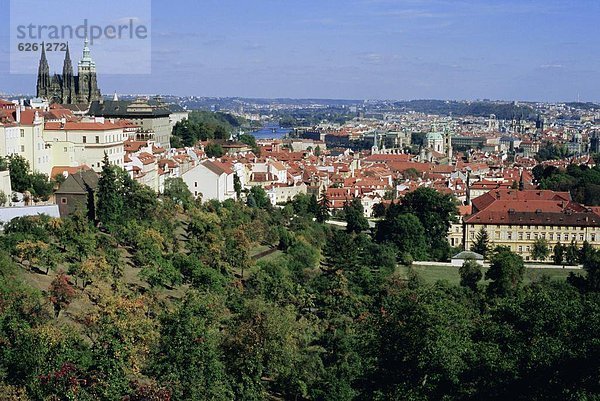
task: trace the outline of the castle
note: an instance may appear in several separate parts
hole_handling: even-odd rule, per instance
[[[38,70],[36,93],[37,97],[45,99],[52,103],[68,104],[87,103],[101,99],[101,94],[97,84],[96,67],[95,63],[91,57],[87,37],[84,42],[83,55],[81,60],[78,64],[78,76],[73,75],[73,67],[70,56],[68,45],[67,45],[63,67],[63,73],[50,75],[50,71],[45,51],[45,46],[42,46],[42,50]]]

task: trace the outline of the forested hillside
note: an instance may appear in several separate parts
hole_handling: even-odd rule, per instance
[[[402,204],[387,209],[378,227],[371,233],[359,212],[360,202],[345,205],[346,231],[321,223],[328,218],[326,200],[302,195],[281,209],[271,207],[263,190],[253,190],[246,201],[196,202],[179,179],[169,181],[161,197],[134,182],[117,167],[105,165],[98,189],[97,221],[88,221],[83,213],[66,218],[30,217],[11,221],[0,237],[0,400],[518,400],[593,400],[600,394],[600,253],[588,250],[585,259],[586,274],[564,281],[538,280],[525,285],[523,259],[502,247],[491,252],[491,267],[485,272],[469,261],[461,270],[461,287],[446,283],[426,284],[415,274],[401,275],[396,264],[422,256],[441,258],[449,251],[441,242],[456,209],[451,197],[426,189],[417,191]]]

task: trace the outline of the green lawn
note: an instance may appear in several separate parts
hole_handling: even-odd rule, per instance
[[[443,280],[448,281],[449,283],[458,285],[460,281],[458,267],[448,266],[438,266],[434,265],[428,266],[418,266],[416,265],[410,268],[405,266],[398,266],[398,273],[404,277],[408,277],[408,273],[411,268],[427,283],[435,283],[436,281]],[[525,283],[540,280],[544,275],[556,280],[565,280],[569,273],[570,272],[575,272],[575,274],[582,274],[582,270],[576,270],[557,268],[537,269],[531,268],[527,268],[525,276]]]

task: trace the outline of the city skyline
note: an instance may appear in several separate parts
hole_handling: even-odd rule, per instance
[[[157,93],[184,96],[222,97],[351,99],[453,99],[464,100],[487,99],[533,101],[600,101],[600,60],[594,40],[599,29],[593,22],[600,5],[586,2],[497,1],[485,2],[473,1],[451,2],[443,0],[359,0],[350,2],[332,1],[322,5],[312,0],[299,4],[258,1],[245,3],[205,1],[200,4],[184,1],[168,3],[152,1],[152,74],[127,76],[103,74],[103,66],[119,60],[97,59],[99,84],[107,95],[113,93]],[[35,74],[13,75],[8,73],[9,32],[7,22],[0,27],[0,86],[3,92],[32,93],[35,85]],[[57,54],[55,59],[50,59],[51,72],[59,72],[62,54]],[[82,44],[71,42],[72,54],[78,54]],[[47,15],[60,12],[60,7],[53,7]],[[8,0],[0,0],[0,5],[8,7]],[[8,22],[5,14],[0,20]]]

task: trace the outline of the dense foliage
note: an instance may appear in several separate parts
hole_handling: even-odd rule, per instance
[[[597,165],[591,168],[586,165],[579,165],[571,164],[565,169],[540,164],[533,169],[534,178],[539,184],[541,189],[549,189],[557,191],[569,191],[574,201],[590,206],[595,206],[600,205],[600,167]]]
[[[7,166],[9,170],[12,190],[20,193],[29,192],[35,201],[43,200],[44,201],[48,200],[54,188],[54,182],[50,180],[46,174],[38,172],[32,172],[29,162],[24,157],[14,154],[4,158],[0,158],[0,166]],[[3,204],[6,202],[0,202]],[[4,194],[8,196],[9,194]]]
[[[485,273],[471,260],[461,270],[461,287],[445,283],[425,284],[413,274],[407,279],[396,270],[402,252],[443,256],[439,248],[456,208],[451,198],[423,189],[388,208],[373,237],[355,214],[361,207],[355,200],[347,204],[348,231],[315,221],[319,214],[324,221],[323,198],[301,195],[283,208],[272,207],[260,189],[251,191],[252,201],[194,202],[177,181],[170,181],[164,194],[158,197],[146,188],[128,181],[117,167],[106,166],[102,174],[97,221],[89,221],[83,212],[61,220],[42,216],[18,218],[6,225],[0,239],[0,395],[11,400],[309,400],[569,400],[592,399],[600,394],[598,334],[600,330],[600,253],[588,248],[585,259],[586,276],[573,276],[568,283],[544,280],[524,285],[522,258],[501,247],[490,252],[492,267]]]
[[[193,111],[189,113],[189,118],[176,123],[173,129],[171,140],[171,146],[175,147],[190,146],[194,145],[199,141],[205,141],[209,139],[228,139],[234,129],[240,127],[243,121],[229,114],[219,112],[215,113],[204,111]]]

